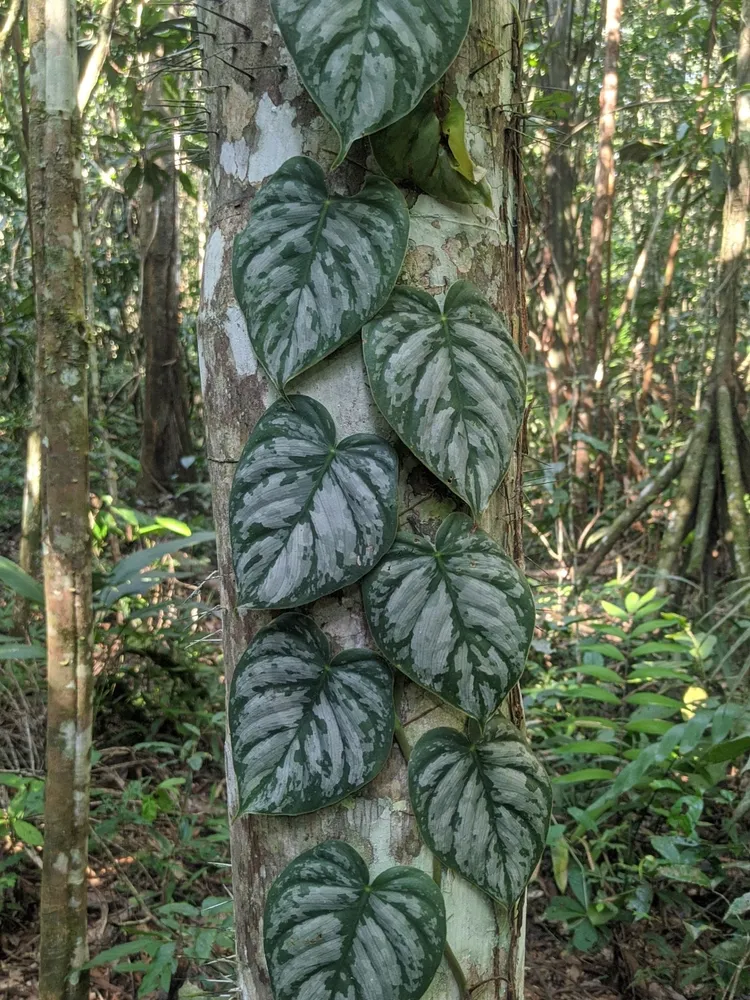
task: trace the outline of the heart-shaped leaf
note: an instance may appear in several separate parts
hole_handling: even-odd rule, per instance
[[[288,160],[256,194],[249,224],[235,239],[233,262],[234,292],[245,316],[252,345],[261,364],[277,386],[281,386],[352,338],[385,302],[398,277],[406,251],[410,220],[403,196],[386,178],[369,177],[361,191],[350,198],[329,194],[322,168],[304,156]]]
[[[447,727],[426,732],[413,749],[409,765],[410,795],[421,837],[443,864],[459,873],[495,899],[508,906],[516,900],[528,882],[543,852],[550,818],[552,794],[549,780],[543,767],[527,746],[518,730],[507,721],[492,721],[486,738],[473,743],[463,734]]]
[[[288,608],[306,604],[356,581],[376,565],[392,543],[396,531],[398,461],[392,446],[376,435],[356,434],[337,443],[334,424],[325,406],[307,396],[297,395],[274,403],[256,425],[236,469],[230,497],[230,534],[240,603],[258,609]]]
[[[328,640],[311,619],[296,613],[284,614],[260,631],[241,658],[233,674],[228,707],[233,763],[239,789],[240,812],[297,815],[322,809],[355,792],[378,774],[389,755],[394,732],[393,676],[388,666],[368,649],[349,649],[332,657]]]
[[[390,552],[363,584],[365,611],[374,640],[393,666],[480,722],[492,715],[522,674],[535,622],[534,604],[529,586],[520,571],[487,534],[474,527],[469,517],[453,513],[442,523],[434,542],[408,533],[399,534]]]
[[[414,110],[407,116],[371,138],[372,149],[379,166],[387,176],[397,183],[409,182],[440,201],[464,204],[482,204],[491,209],[493,205],[491,189],[485,178],[486,172],[473,163],[465,143],[465,110],[457,99],[448,97],[437,87],[432,87]]]
[[[445,943],[445,908],[440,890],[430,877],[414,867],[393,867],[370,882],[367,866],[355,850],[342,841],[327,841],[293,860],[273,884],[269,892],[264,915],[264,948],[275,1000],[417,1000],[424,994],[440,963]]]
[[[364,354],[373,394],[379,408],[399,436],[436,476],[468,503],[475,515],[484,510],[507,470],[523,418],[525,402],[525,364],[501,316],[497,314],[474,286],[461,280],[450,287],[442,310],[433,297],[418,289],[397,287],[386,306],[363,330]]]
[[[343,0],[272,0],[274,15],[304,85],[340,137],[341,148],[334,166],[340,165],[354,140],[382,129],[410,113],[430,87],[440,79],[457,56],[471,19],[471,0]]]

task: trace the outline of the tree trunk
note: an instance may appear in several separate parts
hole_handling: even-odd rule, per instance
[[[539,339],[540,352],[545,368],[552,431],[551,440],[553,462],[558,460],[558,435],[565,429],[558,426],[559,408],[568,389],[572,373],[571,354],[578,342],[577,305],[575,282],[577,255],[575,227],[575,203],[576,176],[572,165],[569,144],[563,137],[550,148],[545,167],[545,242],[543,262],[544,273],[539,290],[543,307],[543,325]],[[550,27],[546,82],[550,92],[570,93],[570,61],[568,50],[572,13],[571,0],[547,0],[547,15]],[[562,522],[560,520],[557,534],[560,539]],[[567,124],[560,122],[561,131]]]
[[[741,277],[747,238],[747,218],[750,201],[750,70],[750,0],[743,0],[737,61],[736,132],[727,194],[725,198],[718,278],[719,292],[717,296],[719,304],[717,349],[714,372],[717,379],[730,387],[734,384],[734,350],[737,332],[740,303]]]
[[[578,408],[579,426],[583,434],[593,434],[593,392],[597,366],[603,356],[601,339],[604,328],[606,304],[603,300],[603,281],[605,250],[609,236],[615,189],[615,171],[614,150],[615,120],[618,92],[618,65],[622,0],[606,0],[604,70],[600,94],[599,149],[595,175],[595,187],[588,260],[588,293],[582,343],[581,369],[579,373],[580,404]],[[576,485],[576,506],[581,512],[586,512],[590,463],[589,444],[584,440],[578,440],[575,447],[574,470]]]
[[[44,476],[43,566],[46,614],[48,710],[44,848],[41,905],[40,1000],[85,1000],[88,996],[87,977],[73,971],[87,960],[86,873],[93,678],[91,639],[91,563],[88,482],[87,348],[81,228],[79,224],[81,197],[80,129],[76,98],[77,72],[75,7],[71,0],[30,0],[28,14],[29,38],[32,57],[30,139],[32,210],[35,219],[34,246],[39,309],[37,319],[41,350],[40,388]]]
[[[238,610],[230,557],[227,506],[234,468],[253,425],[275,397],[251,350],[244,322],[232,292],[231,265],[233,236],[245,226],[256,186],[291,156],[306,153],[329,168],[337,146],[331,130],[303,90],[273,23],[268,0],[225,0],[220,16],[205,14],[207,28],[203,36],[211,144],[209,227],[199,322],[199,347],[224,614],[223,635],[226,678],[266,616]],[[473,280],[496,306],[508,314],[516,339],[524,345],[526,324],[522,277],[523,226],[518,123],[510,110],[519,105],[520,53],[516,31],[518,12],[511,0],[475,0],[471,33],[450,75],[467,110],[470,144],[476,160],[487,169],[497,214],[478,208],[448,207],[420,194],[412,206],[411,240],[402,280],[440,294],[457,276]],[[377,872],[394,864],[413,864],[431,872],[432,860],[420,842],[408,802],[405,762],[395,746],[385,770],[350,803],[298,818],[245,817],[231,826],[239,991],[243,1000],[271,1000],[260,931],[266,892],[283,867],[302,850],[330,837],[353,843]],[[523,993],[523,906],[509,921],[480,893],[449,871],[442,875],[448,913],[448,937],[476,1000],[522,999]],[[293,389],[317,397],[331,411],[340,435],[374,431],[391,436],[369,395],[358,342],[354,342],[294,381]],[[363,646],[369,643],[357,587],[318,601],[311,613],[338,646]],[[515,463],[481,525],[502,540],[515,559],[521,559],[520,471]],[[406,684],[398,708],[411,743],[426,729],[441,724],[460,726],[459,716],[413,685]],[[442,488],[414,461],[404,469],[401,507],[420,522],[435,517],[435,499],[446,499]],[[367,145],[359,144],[333,179],[338,191],[355,191],[362,184]],[[433,1000],[453,1000],[462,994],[445,962],[426,996]],[[231,764],[228,760],[230,815],[237,805]],[[522,723],[520,698],[514,697],[512,717]]]
[[[174,154],[160,159],[159,164],[164,171],[161,189],[157,194],[149,183],[144,183],[140,201],[141,252],[141,277],[140,334],[145,353],[144,412],[140,459],[141,463],[140,494],[149,497],[173,492],[175,479],[186,478],[186,470],[180,460],[192,454],[186,381],[183,367],[180,340],[179,289],[180,268],[179,249],[179,221],[176,171]]]

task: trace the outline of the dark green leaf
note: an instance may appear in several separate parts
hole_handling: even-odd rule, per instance
[[[435,298],[421,290],[399,286],[383,310],[363,330],[364,355],[373,394],[380,410],[409,448],[477,514],[484,510],[508,468],[524,413],[526,385],[525,365],[504,318],[497,314],[473,285],[461,280],[450,287],[442,311]]]
[[[398,460],[392,446],[376,435],[357,434],[336,443],[335,427],[328,411],[318,402],[301,394],[274,403],[256,425],[236,469],[230,500],[230,532],[240,603],[257,608],[288,608],[308,603],[358,580],[381,559],[390,547],[396,532]]]
[[[298,156],[287,161],[262,188],[254,200],[249,225],[235,240],[233,262],[234,291],[247,321],[249,336],[258,359],[276,385],[281,386],[350,340],[387,300],[403,263],[409,231],[409,215],[403,196],[386,178],[369,177],[359,194],[347,198],[328,193],[323,170],[312,159]]]
[[[19,642],[4,643],[4,642],[0,644],[0,662],[7,660],[44,660],[46,657],[46,650],[43,646],[35,644],[30,645]]]
[[[145,953],[153,956],[160,948],[162,941],[155,937],[144,937],[125,942],[100,952],[92,959],[81,967],[82,971],[103,965],[134,954]]]
[[[43,845],[44,839],[42,833],[32,824],[24,820],[17,819],[12,821],[13,832],[16,837],[24,843],[32,847]]]
[[[20,596],[38,604],[44,604],[44,594],[42,586],[15,563],[5,557],[0,556],[0,582]]]
[[[722,742],[712,747],[701,756],[701,763],[719,763],[729,761],[746,753],[750,748],[750,736],[744,736]],[[0,647],[0,657],[2,653],[2,647]]]
[[[387,665],[367,649],[350,649],[332,657],[329,641],[310,618],[294,613],[282,615],[258,633],[234,670],[228,706],[233,764],[239,788],[240,812],[294,815],[319,810],[355,792],[379,773],[390,751],[394,732],[393,677]]]
[[[471,716],[483,721],[493,714],[523,671],[535,620],[533,597],[524,577],[496,543],[465,515],[452,514],[442,523],[433,545],[427,538],[401,533],[388,555],[362,585],[367,620],[376,642],[388,660],[399,670]]]
[[[408,770],[410,795],[420,833],[430,849],[444,865],[458,872],[489,895],[508,906],[516,900],[528,882],[543,852],[550,818],[552,795],[549,780],[541,764],[528,748],[519,731],[502,719],[490,724],[487,736],[474,744],[463,733],[447,728],[433,729],[421,737],[412,752]]]
[[[600,768],[588,768],[553,777],[552,784],[571,785],[594,781],[611,780],[614,776],[613,772],[609,770]]]
[[[482,204],[492,209],[492,192],[481,171],[471,161],[464,141],[465,113],[459,102],[442,93],[438,87],[433,87],[424,97],[414,111],[388,128],[372,136],[371,142],[374,155],[383,172],[397,183],[412,183],[431,196],[441,201],[465,204]],[[449,106],[441,120],[442,106],[445,102]]]
[[[384,872],[371,882],[365,863],[353,848],[340,841],[328,841],[299,856],[287,866],[269,890],[264,917],[265,953],[275,1000],[300,1000],[305,997],[326,1000],[353,998],[364,1000],[418,1000],[426,990],[441,962],[446,932],[444,904],[440,890],[430,877],[413,867],[395,867]]]
[[[379,131],[408,114],[431,86],[441,78],[455,58],[468,29],[471,13],[471,0],[432,0],[427,4],[419,0],[315,0],[271,0],[275,17],[304,85],[340,137],[341,148],[334,166],[342,162],[351,144],[359,137]]]

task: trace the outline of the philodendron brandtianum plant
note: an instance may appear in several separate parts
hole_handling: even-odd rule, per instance
[[[469,0],[271,0],[276,20],[302,81],[340,138],[339,165],[356,139],[378,132],[372,143],[385,176],[369,177],[359,194],[346,198],[329,192],[322,168],[305,156],[289,159],[257,193],[248,227],[235,239],[233,281],[255,354],[281,396],[257,423],[236,469],[230,503],[230,531],[240,604],[250,608],[287,611],[260,630],[235,668],[229,698],[229,725],[241,813],[299,816],[340,802],[376,777],[389,755],[396,728],[392,667],[468,716],[464,732],[443,728],[426,732],[409,754],[409,791],[420,834],[435,857],[507,908],[519,898],[541,856],[550,815],[550,782],[519,730],[497,713],[521,675],[534,627],[534,606],[528,583],[498,544],[475,525],[508,469],[522,421],[526,387],[525,364],[503,318],[468,281],[452,285],[442,305],[422,290],[396,284],[407,249],[410,214],[392,178],[407,180],[443,201],[486,203],[490,191],[464,145],[464,108],[438,84],[463,42],[472,14]],[[346,843],[328,841],[297,857],[272,885],[265,911],[265,953],[276,1000],[335,1000],[346,997],[418,1000],[430,984],[446,947],[445,907],[439,887],[427,874],[410,867],[394,867],[371,879],[363,859]],[[287,383],[361,332],[372,397],[397,436],[469,509],[446,517],[433,539],[397,531],[398,458],[391,444],[376,435],[357,434],[340,440],[326,407],[305,395],[287,395]],[[333,655],[327,638],[298,608],[360,580],[368,624],[380,653],[352,648]]]

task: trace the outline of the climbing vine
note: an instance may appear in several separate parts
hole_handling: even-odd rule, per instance
[[[491,204],[491,191],[464,144],[465,112],[456,98],[443,92],[440,81],[459,51],[471,19],[471,0],[273,0],[274,15],[303,83],[339,136],[338,167],[354,141],[368,135],[383,176],[369,177],[359,194],[345,198],[329,192],[323,170],[307,157],[292,157],[267,181],[255,199],[249,224],[235,241],[232,278],[255,354],[281,396],[255,425],[236,470],[230,498],[230,534],[239,601],[249,609],[287,610],[258,632],[234,671],[229,698],[229,724],[240,814],[298,815],[324,809],[354,794],[379,774],[396,738],[407,761],[411,803],[421,837],[438,862],[460,874],[506,909],[515,906],[542,854],[551,810],[551,784],[521,732],[499,712],[521,675],[535,624],[530,587],[516,566],[477,522],[508,470],[523,419],[527,372],[507,322],[470,282],[455,282],[442,303],[422,290],[396,284],[408,249],[409,212],[395,181],[405,181],[446,202]],[[371,879],[362,857],[348,844],[328,840],[292,860],[270,889],[264,919],[265,954],[276,1000],[373,996],[373,982],[388,982],[376,996],[418,1000],[430,984],[444,953],[460,982],[461,974],[446,943],[445,907],[438,883],[416,867],[394,867]],[[402,444],[452,491],[468,512],[448,515],[432,538],[398,531],[398,458],[390,442],[370,433],[341,438],[323,404],[288,390],[290,381],[359,334],[374,401]],[[299,608],[360,580],[367,623],[379,652],[352,648],[333,655],[327,636]],[[410,748],[394,706],[394,671],[409,678],[467,716],[464,731],[434,728]]]

